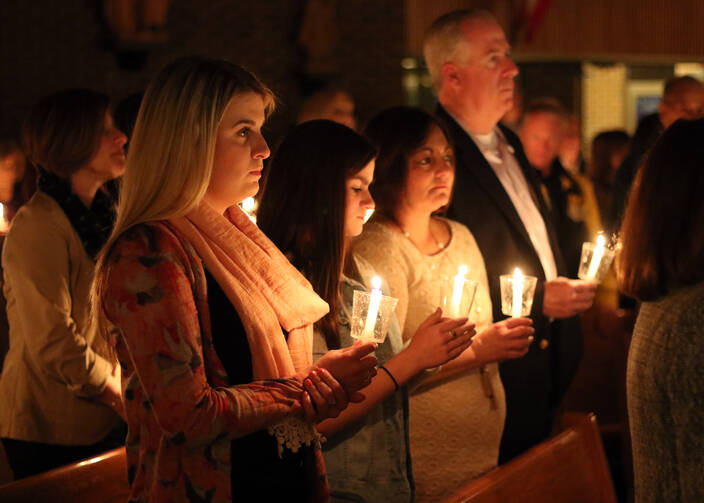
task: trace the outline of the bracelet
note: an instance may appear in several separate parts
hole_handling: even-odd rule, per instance
[[[395,392],[399,390],[399,386],[396,380],[389,370],[384,367],[384,365],[380,365],[378,368],[386,373],[389,377],[393,383],[395,388]]]

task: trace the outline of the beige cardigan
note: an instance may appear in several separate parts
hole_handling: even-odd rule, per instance
[[[17,214],[3,245],[4,291],[10,330],[10,346],[0,378],[0,436],[22,440],[67,445],[87,445],[101,440],[119,421],[119,417],[108,407],[90,398],[102,392],[114,365],[99,355],[95,330],[90,321],[89,293],[94,270],[94,262],[86,253],[80,240],[65,214],[54,200],[43,192],[38,192]]]

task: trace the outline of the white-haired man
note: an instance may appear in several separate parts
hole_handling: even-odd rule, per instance
[[[514,78],[519,71],[510,57],[510,47],[502,29],[490,13],[480,10],[466,10],[449,13],[437,19],[426,33],[424,44],[425,58],[438,95],[438,116],[446,122],[455,150],[456,168],[454,197],[447,215],[467,225],[473,233],[485,259],[495,319],[502,319],[499,275],[510,273],[518,266],[524,274],[539,277],[531,316],[534,321],[535,341],[527,355],[522,358],[501,363],[500,370],[506,393],[507,416],[498,461],[503,463],[543,440],[550,434],[555,413],[577,369],[583,350],[580,322],[576,315],[591,306],[596,286],[591,283],[567,279],[554,230],[534,172],[526,159],[520,140],[513,132],[499,124],[499,120],[513,105]]]

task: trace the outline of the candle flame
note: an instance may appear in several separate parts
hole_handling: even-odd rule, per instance
[[[463,276],[467,274],[468,268],[466,265],[462,265],[459,267],[458,274],[458,275]]]
[[[366,210],[363,222],[366,223],[375,211],[374,208],[370,208]]]
[[[372,287],[377,290],[381,288],[381,278],[377,276],[374,276],[372,280]]]
[[[523,275],[518,267],[516,267],[513,274],[514,278],[522,278]]]
[[[4,204],[0,203],[0,220],[3,220],[4,218]]]
[[[605,238],[603,234],[601,233],[600,233],[597,235],[596,246],[601,247],[603,248],[605,245]]]
[[[252,212],[255,208],[256,204],[255,199],[252,197],[248,197],[242,201],[241,206],[244,211],[248,213]]]

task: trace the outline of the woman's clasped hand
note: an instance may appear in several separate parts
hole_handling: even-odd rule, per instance
[[[377,358],[372,354],[377,348],[377,344],[373,342],[358,342],[351,346],[337,350],[330,350],[316,362],[317,367],[325,369],[335,377],[347,395],[348,401],[354,403],[360,403],[365,396],[358,391],[369,385],[376,372]]]
[[[469,322],[467,317],[457,318],[447,318],[442,316],[442,310],[439,308],[420,324],[409,344],[407,351],[412,352],[422,368],[430,368],[444,364],[462,354],[472,343],[472,339],[476,333],[474,323]]]

